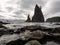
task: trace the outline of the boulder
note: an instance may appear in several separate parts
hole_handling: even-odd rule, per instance
[[[28,42],[24,45],[41,45],[40,42],[39,42],[36,40],[32,40]]]

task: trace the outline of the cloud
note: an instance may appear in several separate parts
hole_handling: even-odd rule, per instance
[[[25,13],[25,11],[23,10],[18,10],[14,12],[14,14],[19,15],[23,13]]]
[[[0,10],[1,8],[0,12],[1,16],[6,17],[3,19],[9,19],[9,18],[13,19],[17,18],[15,19],[20,18],[21,19],[22,18],[26,18],[27,16],[27,14],[32,14],[33,16],[33,10],[36,4],[36,3],[40,5],[43,5],[44,3],[44,1],[40,0],[3,0],[1,1],[0,2],[0,6],[1,4]]]
[[[18,7],[17,5],[16,2],[18,2],[15,0],[13,2],[12,0],[2,0],[0,1],[0,16],[2,19],[15,19],[15,17],[12,16],[15,14],[13,12],[15,11],[18,10]],[[1,16],[2,16],[2,17]],[[4,17],[4,18],[3,18]]]
[[[45,17],[46,18],[54,17],[55,16],[59,16],[60,10],[60,0],[52,0],[48,1],[45,5],[42,10],[43,10]]]
[[[36,4],[38,4],[42,6],[45,2],[44,0],[21,0],[22,4],[21,2],[21,8],[26,9],[30,9],[30,10],[35,7]]]
[[[21,0],[20,7],[21,9],[26,11],[25,14],[27,19],[27,15],[30,14],[30,17],[32,17],[34,13],[34,9],[36,4],[38,4],[40,6],[44,6],[47,1],[48,0]]]
[[[11,7],[6,7],[7,11],[9,12],[13,11],[13,8]]]
[[[37,5],[42,6],[42,10],[44,14],[45,19],[55,16],[59,16],[60,12],[60,0],[1,0],[0,3],[0,16],[5,19],[26,19],[28,14],[30,14],[31,18],[33,16],[34,12],[34,8],[36,4],[39,4]]]

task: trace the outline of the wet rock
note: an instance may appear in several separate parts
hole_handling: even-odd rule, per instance
[[[53,28],[49,28],[37,25],[33,25],[29,26],[23,26],[25,27],[21,28],[21,32],[22,31],[28,30],[32,32],[33,31],[39,30],[44,31],[51,31],[52,29]]]
[[[22,28],[17,30],[19,30],[23,32],[25,31],[25,27]]]
[[[20,34],[20,32],[22,32],[19,28],[13,31],[15,32],[13,33]]]
[[[7,34],[13,34],[14,32],[15,31],[11,29],[7,29],[9,30],[6,30]]]
[[[24,45],[27,41],[22,40],[18,39],[19,40],[12,41],[7,43],[6,45]]]
[[[0,31],[0,36],[4,35],[5,33],[5,31],[1,30]]]
[[[30,25],[32,26],[23,26],[25,27],[21,28],[21,31],[30,30],[28,31],[33,31],[43,29],[43,27],[34,25]]]
[[[7,34],[13,34],[14,32],[14,30],[10,29],[0,28],[0,36]]]
[[[50,32],[53,33],[60,33],[60,27],[56,28],[55,28]]]
[[[40,39],[44,38],[44,33],[38,30],[36,31],[31,32],[29,31],[25,31],[25,32],[20,34],[20,39],[24,40],[35,39]]]
[[[40,39],[42,39],[44,37],[44,33],[42,31],[36,30],[38,31],[34,31],[30,34],[31,36],[31,38]]]
[[[40,42],[39,42],[36,40],[32,40],[28,42],[24,45],[41,45]]]

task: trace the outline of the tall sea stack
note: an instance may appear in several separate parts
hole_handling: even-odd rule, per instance
[[[44,17],[42,12],[41,7],[40,8],[37,4],[35,7],[34,14],[34,16],[32,18],[32,22],[44,22]]]
[[[27,19],[25,22],[31,22],[29,13]]]

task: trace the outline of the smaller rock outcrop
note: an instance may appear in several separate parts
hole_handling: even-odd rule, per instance
[[[48,22],[60,22],[60,17],[51,17],[53,18],[49,18],[45,21]]]
[[[31,22],[30,15],[28,14],[27,20],[24,22]]]

